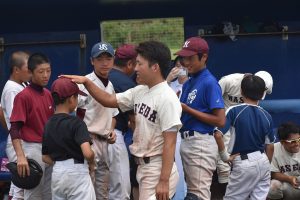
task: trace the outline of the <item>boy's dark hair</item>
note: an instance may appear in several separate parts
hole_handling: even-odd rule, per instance
[[[257,76],[250,74],[252,75],[245,76],[243,79],[241,83],[241,87],[242,95],[252,100],[261,100],[264,94],[265,90],[265,83],[263,79]]]
[[[114,60],[114,65],[121,68],[124,67],[126,67],[129,60],[132,60],[130,59],[122,59],[115,57]]]
[[[295,133],[299,133],[300,129],[299,130],[299,126],[292,122],[288,122],[281,124],[278,128],[278,136],[280,140],[284,140],[288,139],[289,135],[293,133],[293,134]]]
[[[140,43],[136,49],[137,53],[147,60],[148,60],[149,64],[152,65],[156,63],[158,63],[163,78],[166,78],[167,76],[168,69],[171,63],[171,56],[170,49],[164,44],[160,42],[156,41],[148,41]]]
[[[28,68],[32,73],[36,68],[37,66],[45,63],[49,63],[50,65],[50,61],[49,58],[45,55],[41,53],[35,53],[31,55],[28,60]]]
[[[57,106],[57,105],[65,103],[65,102],[67,98],[63,98],[61,99],[58,94],[59,93],[54,92],[52,93],[51,93],[55,106]]]
[[[9,58],[9,62],[8,60],[10,73],[11,75],[13,72],[14,67],[16,67],[20,69],[25,63],[28,59],[29,57],[29,53],[22,51],[15,51],[17,52],[13,52]]]

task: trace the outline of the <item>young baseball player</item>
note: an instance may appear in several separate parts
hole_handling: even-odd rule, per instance
[[[271,158],[271,152],[267,151],[268,157],[265,153],[265,145],[270,146],[276,140],[273,131],[273,126],[272,119],[269,113],[257,105],[262,98],[265,92],[265,82],[260,77],[253,75],[246,75],[241,82],[241,91],[244,103],[236,106],[231,107],[227,110],[226,117],[226,125],[215,132],[215,137],[218,144],[219,152],[221,159],[225,162],[232,162],[232,170],[229,177],[229,183],[228,183],[224,200],[233,200],[248,199],[249,195],[251,199],[259,200],[266,199],[270,185],[270,162],[268,158]],[[228,153],[222,138],[222,133],[226,133],[230,129],[231,136],[228,148]],[[267,150],[271,148],[266,148]]]
[[[217,153],[217,145],[213,137],[213,131],[215,126],[223,126],[225,123],[224,105],[220,86],[215,78],[206,67],[206,63],[208,58],[208,54],[209,48],[207,42],[203,39],[199,37],[193,37],[186,40],[181,50],[176,53],[178,55],[182,57],[182,63],[192,77],[184,83],[180,100],[182,105],[183,112],[181,119],[183,126],[180,130],[182,139],[180,148],[185,178],[187,185],[187,195],[185,199],[196,199],[209,200],[211,195],[210,188],[213,173],[216,168]]]
[[[115,131],[117,138],[115,143],[108,146],[109,161],[110,165],[110,178],[109,195],[109,199],[113,200],[117,199],[128,200],[130,199],[131,187],[131,180],[129,165],[129,161],[127,149],[124,140],[124,136],[129,129],[128,124],[134,125],[134,115],[133,110],[127,112],[123,112],[119,109],[119,113],[116,117],[116,124]],[[115,53],[114,62],[114,66],[109,74],[109,79],[112,83],[115,91],[117,93],[123,92],[127,90],[136,86],[136,85],[130,77],[133,74],[136,61],[137,54],[135,50],[135,45],[128,44],[124,44],[117,48]],[[134,178],[137,176],[134,173]],[[134,184],[134,180],[132,181]]]
[[[54,113],[53,102],[50,91],[44,88],[48,83],[51,73],[51,68],[49,59],[44,54],[36,53],[30,56],[28,60],[28,68],[32,75],[31,81],[30,85],[16,95],[14,102],[12,113],[10,118],[11,126],[10,133],[17,158],[18,171],[19,175],[23,177],[29,175],[30,171],[28,165],[27,158],[33,159],[39,163],[44,172],[40,183],[36,188],[29,190],[24,190],[24,200],[46,200],[51,199],[51,191],[50,187],[51,179],[51,167],[42,162],[42,156],[41,152],[42,148],[42,137],[45,125],[48,120]]]
[[[83,83],[90,93],[98,101],[103,105],[111,107],[119,107],[123,111],[134,109],[136,125],[133,138],[133,143],[130,147],[130,151],[135,157],[136,162],[139,164],[137,174],[137,179],[139,183],[140,200],[160,200],[172,198],[174,194],[178,180],[178,174],[174,160],[174,156],[177,132],[181,126],[180,118],[181,112],[181,107],[178,98],[164,79],[171,60],[170,50],[164,44],[154,41],[148,41],[139,44],[136,50],[138,54],[136,59],[137,63],[135,70],[140,83],[142,84],[125,92],[111,95],[95,86],[90,80],[85,77],[77,76],[66,76],[78,83]]]
[[[86,124],[91,135],[93,143],[92,147],[95,153],[96,165],[95,173],[91,174],[94,184],[97,200],[104,200],[108,199],[109,187],[109,169],[108,146],[109,143],[115,143],[116,137],[114,130],[116,122],[115,116],[118,114],[118,109],[105,107],[97,102],[88,92],[86,88],[82,85],[79,85],[80,90],[88,94],[88,97],[79,96],[78,102],[77,115],[81,117]],[[111,94],[115,93],[112,83],[108,79],[108,75],[113,66],[114,58],[114,49],[109,43],[101,42],[94,45],[91,51],[91,63],[95,71],[85,76],[90,80],[96,84],[100,88]]]
[[[224,76],[219,80],[219,84],[221,88],[225,107],[225,113],[229,107],[243,103],[244,103],[243,98],[241,92],[241,82],[245,75],[247,75],[248,74],[237,73],[233,73],[235,74],[231,74]],[[220,192],[216,195],[224,196],[226,189],[230,172],[230,166],[226,163],[224,163],[218,156],[217,166],[217,170],[218,180],[220,184],[212,186],[213,187],[217,187],[219,192],[221,187],[222,188],[222,192]],[[260,71],[254,74],[256,75],[263,79],[266,85],[266,89],[265,93],[270,94],[272,93],[273,84],[273,80],[271,75],[268,72],[264,71]],[[224,133],[223,139],[226,146],[227,148],[230,138],[230,132],[225,134]]]
[[[25,85],[22,83],[29,81],[31,77],[31,75],[28,70],[27,62],[29,57],[28,53],[21,51],[17,51],[12,53],[9,59],[10,74],[10,78],[6,83],[3,89],[1,97],[1,103],[7,129],[9,130],[11,126],[9,118],[10,118],[13,107],[14,100],[15,96],[25,88]],[[24,193],[23,189],[16,187],[12,182],[11,184],[9,194],[13,200],[24,199]],[[16,159],[16,154],[12,144],[10,135],[7,139],[6,152],[7,157],[10,162],[16,162],[17,158]]]
[[[269,199],[280,199],[291,200],[300,199],[300,191],[299,189],[300,183],[300,132],[299,127],[295,124],[291,123],[285,123],[280,125],[278,129],[278,134],[280,142],[274,144],[274,152],[271,165],[271,177],[272,177],[270,190],[268,196]]]
[[[95,192],[91,178],[89,174],[89,166],[92,171],[94,167],[94,153],[91,148],[91,139],[85,123],[79,118],[68,114],[75,110],[78,102],[78,94],[81,95],[86,96],[86,94],[79,90],[78,86],[68,78],[59,78],[53,82],[51,89],[52,96],[55,104],[55,114],[50,118],[45,127],[42,146],[43,161],[53,166],[51,185],[52,191],[52,199],[57,200],[69,199],[78,200],[96,200]]]

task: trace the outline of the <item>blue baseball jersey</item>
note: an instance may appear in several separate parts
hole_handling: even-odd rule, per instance
[[[245,104],[241,104],[239,105],[233,106],[228,109],[226,115],[226,125],[222,128],[218,129],[223,133],[227,133],[230,128],[231,136],[230,141],[228,147],[228,152],[232,154],[240,153],[241,154],[245,154],[257,151],[264,151],[265,144],[274,143],[276,139],[273,129],[273,124],[271,115],[261,107],[255,105]]]
[[[215,78],[210,72],[207,68],[197,73],[192,75],[192,76],[183,86],[182,95],[180,99],[181,102],[192,108],[202,112],[211,114],[214,109],[224,109],[224,104],[222,96],[222,92],[217,80]],[[208,133],[212,133],[214,129],[214,126],[208,124],[198,120],[193,116],[183,111],[181,119],[183,126],[180,131],[196,131],[204,134]]]

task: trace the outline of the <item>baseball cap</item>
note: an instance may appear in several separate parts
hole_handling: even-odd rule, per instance
[[[181,50],[175,53],[177,55],[184,57],[192,56],[197,54],[200,53],[207,53],[209,52],[209,48],[207,43],[203,38],[199,37],[192,37],[188,39],[187,39],[184,44]]]
[[[87,94],[79,90],[79,88],[76,83],[72,82],[71,79],[62,77],[56,79],[53,83],[51,87],[51,92],[53,93],[57,93],[60,99],[65,98],[66,98],[71,96],[75,94],[79,94],[83,96],[87,96]]]
[[[117,48],[115,53],[115,57],[121,59],[131,59],[136,58],[137,54],[136,49],[135,51],[136,46],[131,44],[125,44]]]
[[[111,55],[112,56],[114,56],[114,49],[111,44],[110,44],[106,42],[102,42],[95,44],[92,48],[91,53],[91,57],[94,58],[98,57],[99,55],[103,53],[107,53]]]
[[[17,168],[17,163],[15,162],[10,162],[5,166],[10,170],[11,174],[11,179],[14,184],[15,185],[20,188],[27,189],[32,189],[36,187],[39,184],[43,174],[43,171],[40,165],[33,159],[27,159],[30,171],[30,175],[29,176],[21,177],[19,176]]]
[[[264,80],[266,87],[266,92],[267,94],[271,94],[272,93],[273,83],[273,79],[272,77],[268,72],[264,71],[260,71],[254,74],[257,76],[258,76]]]

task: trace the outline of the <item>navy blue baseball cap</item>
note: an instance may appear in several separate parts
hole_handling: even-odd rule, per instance
[[[103,53],[107,53],[111,55],[112,56],[114,56],[114,49],[111,44],[110,44],[106,42],[101,42],[96,44],[95,44],[92,49],[91,52],[91,57],[94,58],[98,57],[99,55]]]

